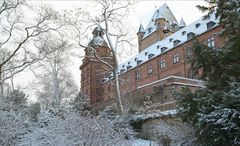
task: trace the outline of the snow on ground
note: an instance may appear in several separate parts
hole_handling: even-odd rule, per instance
[[[159,145],[156,141],[152,141],[138,138],[139,139],[134,139],[132,142],[132,146],[159,146]]]

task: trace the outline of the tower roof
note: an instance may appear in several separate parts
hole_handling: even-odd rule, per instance
[[[155,21],[156,19],[163,18],[167,20],[169,22],[167,23],[174,24],[172,23],[178,24],[178,23],[175,17],[166,3],[157,9],[155,11],[149,23],[148,24],[147,28],[144,30],[149,30],[149,29],[152,31],[146,32],[145,33],[143,37],[144,38],[151,34],[151,33],[155,32],[157,28],[156,29]]]
[[[100,46],[104,47],[108,47],[107,43],[106,42],[103,37],[104,33],[103,29],[99,26],[98,26],[93,30],[92,35],[93,33],[93,39],[89,42],[88,46],[96,47]]]
[[[138,33],[142,32],[146,32],[144,30],[143,24],[142,26],[142,22],[139,27]]]
[[[183,18],[181,18],[179,26],[181,28],[185,27],[186,25],[185,20],[184,22]]]

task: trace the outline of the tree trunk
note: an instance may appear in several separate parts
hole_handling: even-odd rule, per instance
[[[2,79],[2,65],[0,65],[0,95],[4,94],[3,93],[3,82],[1,81]]]
[[[123,108],[121,96],[120,91],[119,81],[118,77],[118,73],[117,72],[118,68],[115,68],[114,71],[115,85],[115,94],[117,101],[117,105],[120,113],[123,114]]]
[[[60,105],[60,95],[59,91],[60,93],[59,88],[59,84],[57,71],[57,67],[55,66],[57,66],[55,62],[54,61],[53,69],[52,67],[53,75],[53,88],[54,92],[53,99],[54,97],[53,102],[53,106],[55,107],[59,107]]]

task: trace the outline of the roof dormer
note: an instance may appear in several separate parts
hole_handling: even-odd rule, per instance
[[[173,41],[173,43],[174,47],[178,45],[181,41],[180,40],[177,40]]]
[[[213,27],[216,23],[212,21],[211,21],[206,24],[207,26],[207,30],[212,29],[210,28],[214,28]]]

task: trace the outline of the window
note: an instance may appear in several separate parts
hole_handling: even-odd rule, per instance
[[[178,45],[180,42],[180,40],[175,40],[173,43],[174,47]]]
[[[149,75],[153,73],[153,67],[152,66],[153,65],[147,67],[147,74]]]
[[[207,30],[211,29],[215,24],[215,22],[211,21],[207,23]]]
[[[162,47],[161,50],[161,52],[163,52],[168,48],[166,47]]]
[[[173,64],[180,62],[179,61],[179,54],[177,53],[178,54],[174,54],[173,57]]]
[[[166,63],[165,60],[161,60],[160,63],[160,68],[162,69],[166,67]]]
[[[140,71],[136,71],[135,75],[136,79],[140,79],[141,75]]]
[[[173,38],[171,38],[170,37],[169,42],[172,42],[173,40]]]
[[[200,23],[198,23],[194,25],[196,26],[194,27],[198,28],[200,25]]]
[[[143,60],[137,60],[137,65],[139,65],[142,61]]]
[[[191,32],[187,34],[187,40],[188,40],[192,39],[195,35],[195,33]]]
[[[187,47],[189,48],[186,48],[186,59],[187,59],[191,58],[192,54],[192,52],[191,48]]]
[[[150,59],[155,55],[153,54],[149,54],[148,57],[148,59]]]
[[[121,68],[120,73],[122,73],[126,70],[124,69],[122,69]]]
[[[152,27],[148,28],[148,33],[151,33],[152,29]]]
[[[129,65],[128,67],[127,65],[127,70],[128,70],[133,67]]]
[[[215,46],[214,37],[212,37],[207,40],[208,47],[214,47]]]
[[[184,31],[183,30],[182,35],[185,35],[186,33],[186,31]]]

